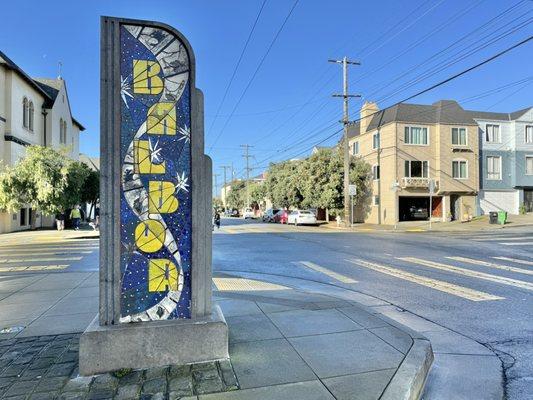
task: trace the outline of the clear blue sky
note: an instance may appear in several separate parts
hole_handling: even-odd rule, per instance
[[[341,116],[341,100],[329,97],[331,93],[341,90],[341,66],[326,63],[328,58],[339,58],[345,55],[361,61],[362,65],[350,68],[350,90],[385,107],[486,58],[532,34],[533,2],[514,0],[378,0],[367,2],[347,0],[300,0],[238,108],[209,154],[213,157],[215,172],[221,173],[220,165],[233,163],[236,174],[242,175],[244,163],[240,144],[252,144],[252,164],[261,167],[273,161],[297,156],[341,127],[333,125]],[[212,146],[270,43],[294,3],[294,0],[267,0],[253,36],[221,112],[213,127],[209,130],[225,89],[263,0],[187,1],[26,1],[7,1],[2,6],[2,27],[0,35],[0,49],[32,76],[57,77],[57,61],[61,60],[74,116],[88,129],[81,136],[81,151],[95,157],[99,152],[99,16],[106,15],[162,21],[175,27],[188,37],[195,52],[197,63],[197,84],[205,93],[206,151]],[[431,103],[440,99],[466,99],[523,79],[532,75],[533,46],[530,42],[494,62],[412,101],[419,103]],[[531,106],[533,101],[531,80],[464,104],[465,108],[508,112]],[[406,82],[420,77],[423,72],[443,61],[456,63],[391,96],[386,96]],[[462,50],[474,48],[503,33],[510,34],[461,60]],[[437,58],[431,56],[479,27],[477,31]],[[482,25],[516,3],[521,3],[505,16],[488,25]],[[357,116],[362,100],[353,100],[350,114]],[[323,144],[331,144],[338,140],[336,136]],[[430,62],[416,67],[430,57]]]

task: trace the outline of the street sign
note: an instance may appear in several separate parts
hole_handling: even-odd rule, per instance
[[[357,186],[355,185],[349,185],[349,195],[352,196],[356,196],[357,194]]]

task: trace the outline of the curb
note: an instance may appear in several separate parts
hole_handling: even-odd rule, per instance
[[[428,375],[434,359],[434,356],[430,340],[418,332],[378,312],[373,312],[366,306],[355,300],[351,299],[350,301],[357,304],[360,309],[371,313],[410,336],[413,341],[413,343],[403,359],[395,373],[379,399],[382,400],[419,400],[423,392]],[[243,277],[250,277],[250,275],[269,275],[256,272],[246,273],[239,271],[216,271],[226,274]],[[298,288],[296,285],[288,283],[284,284],[297,290]],[[265,279],[278,283],[278,280],[269,277]],[[338,289],[352,292],[348,289],[336,287]],[[303,280],[300,278],[292,278],[296,280]],[[330,285],[321,282],[320,285]],[[300,288],[299,290],[310,290]],[[330,294],[331,297],[337,297]]]
[[[413,344],[380,398],[380,400],[418,400],[422,394],[428,374],[434,359],[434,357],[430,341],[427,339],[413,338]]]

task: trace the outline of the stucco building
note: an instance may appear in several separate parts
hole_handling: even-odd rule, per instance
[[[349,143],[352,154],[361,157],[372,166],[373,177],[371,191],[367,203],[355,205],[354,216],[357,221],[381,224],[394,224],[399,221],[418,219],[451,220],[468,220],[477,213],[476,199],[479,189],[479,172],[478,163],[479,153],[478,126],[470,114],[455,101],[443,100],[430,105],[402,104],[380,111],[376,103],[365,103],[361,110],[361,120],[349,127]],[[430,185],[434,188],[430,206]]]
[[[25,153],[25,147],[29,145],[49,146],[57,149],[62,148],[66,149],[68,156],[77,160],[79,155],[79,136],[84,127],[72,117],[65,81],[60,77],[56,79],[32,78],[2,52],[0,52],[0,160],[3,165],[14,165]],[[36,227],[50,226],[54,219],[50,216],[44,216],[29,207],[24,207],[16,213],[0,212],[0,233],[29,229],[32,213],[34,213]]]
[[[533,107],[509,113],[503,113],[470,111],[469,113],[479,126],[479,137],[481,153],[480,162],[480,184],[479,203],[480,213],[503,210],[513,214],[519,214],[521,205],[526,212],[533,212]]]

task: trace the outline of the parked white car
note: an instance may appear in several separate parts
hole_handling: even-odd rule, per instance
[[[251,219],[255,218],[255,214],[253,209],[251,208],[246,208],[243,213],[243,218],[246,219]]]
[[[301,225],[317,225],[317,220],[315,214],[308,210],[295,210],[289,213],[288,220],[288,224]]]

